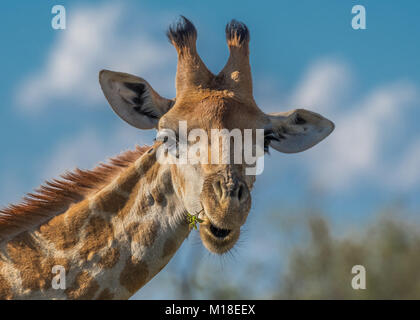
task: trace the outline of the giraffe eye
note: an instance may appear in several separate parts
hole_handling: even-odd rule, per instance
[[[164,145],[167,151],[174,156],[174,157],[179,158],[178,141],[177,136],[175,132],[169,129],[163,129],[158,132],[155,140],[163,142]]]
[[[165,129],[158,131],[155,141],[160,141],[166,144],[167,144],[167,146],[178,143],[177,142],[177,137],[175,132],[171,130]]]
[[[155,140],[163,142],[168,149],[169,149],[177,145],[177,138],[175,133],[170,130],[162,130],[158,132]]]

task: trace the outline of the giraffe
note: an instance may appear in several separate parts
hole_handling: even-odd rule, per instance
[[[65,174],[59,179],[48,181],[35,192],[27,195],[20,204],[12,205],[0,211],[0,299],[128,299],[165,267],[191,231],[186,218],[187,213],[197,213],[203,222],[199,225],[199,233],[203,244],[211,253],[222,254],[230,250],[238,239],[251,207],[251,193],[256,177],[244,174],[247,164],[226,163],[167,164],[157,161],[157,152],[165,141],[157,140],[152,146],[138,147],[134,150],[125,152],[91,170],[76,170]],[[167,35],[177,52],[176,96],[173,100],[161,97],[146,80],[130,74],[105,70],[100,71],[99,80],[103,93],[116,114],[129,124],[139,129],[178,130],[180,120],[188,121],[188,130],[199,128],[208,132],[212,129],[264,129],[264,149],[272,148],[280,152],[293,153],[308,149],[328,136],[334,130],[334,123],[320,115],[303,109],[267,114],[259,108],[253,98],[251,73],[249,59],[249,31],[245,24],[232,20],[226,27],[226,37],[230,55],[222,71],[216,75],[209,71],[199,56],[196,47],[197,31],[189,20],[182,16],[178,22],[169,27]],[[53,288],[51,284],[55,275],[52,271],[54,266],[62,266],[65,271],[65,288]]]

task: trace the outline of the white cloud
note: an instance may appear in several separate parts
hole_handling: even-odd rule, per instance
[[[290,105],[302,108],[308,108],[316,112],[323,113],[330,112],[333,107],[340,103],[344,94],[347,92],[352,78],[350,71],[347,65],[333,58],[331,59],[324,59],[317,61],[311,65],[295,91],[291,96],[288,102]]]
[[[384,161],[386,157],[383,152],[383,147],[389,132],[398,125],[405,110],[415,98],[415,88],[408,84],[398,84],[385,86],[377,89],[370,93],[363,101],[352,108],[350,112],[343,112],[336,120],[336,129],[328,139],[328,148],[324,147],[320,153],[323,157],[318,162],[314,172],[317,180],[334,188],[348,187],[356,180],[370,176],[378,179],[378,181],[383,181],[381,177],[386,178],[387,172],[382,172],[385,166]]]
[[[351,77],[348,66],[333,60],[330,65],[325,59],[320,62],[315,62],[306,74],[301,84],[292,96],[291,101],[297,101],[295,105],[299,107],[314,105],[321,106],[321,108],[308,108],[330,118],[336,123],[336,130],[324,141],[302,157],[306,163],[316,184],[328,190],[342,191],[352,187],[368,178],[380,185],[385,183],[390,186],[389,181],[393,179],[391,164],[387,160],[390,156],[384,153],[387,139],[401,139],[397,129],[402,126],[404,118],[409,115],[408,108],[419,99],[416,86],[407,82],[397,82],[381,86],[374,89],[361,99],[349,105],[344,104],[344,97],[348,92]],[[408,165],[406,171],[412,170],[412,165]],[[404,174],[410,176],[410,172]]]
[[[58,101],[84,101],[88,105],[95,105],[102,97],[98,82],[98,74],[99,70],[106,68],[118,71],[133,73],[144,77],[148,76],[148,80],[157,82],[159,86],[166,93],[172,92],[173,83],[169,79],[168,69],[170,54],[174,54],[163,35],[160,42],[153,40],[149,30],[145,28],[144,24],[131,27],[132,33],[123,32],[121,26],[130,14],[126,8],[113,2],[112,4],[98,5],[90,7],[76,7],[68,11],[67,30],[58,31],[57,39],[52,48],[44,66],[38,72],[27,77],[17,89],[16,96],[18,104],[26,110],[38,110],[49,106],[56,106]]]

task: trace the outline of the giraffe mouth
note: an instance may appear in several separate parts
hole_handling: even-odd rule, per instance
[[[216,237],[222,239],[226,237],[230,234],[231,230],[227,229],[224,229],[218,228],[211,223],[209,228],[211,233]]]
[[[234,246],[238,239],[240,234],[240,228],[238,227],[228,228],[231,226],[224,223],[224,221],[214,221],[212,217],[208,213],[207,207],[203,206],[203,209],[200,213],[200,218],[204,220],[200,225],[199,231],[201,239],[203,244],[210,252],[218,254],[223,254],[229,251]]]
[[[209,221],[200,225],[200,236],[205,247],[211,252],[218,254],[223,254],[230,250],[235,244],[239,237],[240,233],[240,229],[222,229],[217,227],[213,224]]]
[[[203,205],[202,204],[202,208],[203,208],[201,212],[203,212],[203,216],[208,222],[208,228],[211,234],[215,237],[219,239],[223,239],[227,237],[231,232],[233,230],[229,229],[226,229],[217,227],[211,220],[207,213],[206,212]]]

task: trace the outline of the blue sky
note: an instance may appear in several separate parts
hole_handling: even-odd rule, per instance
[[[198,50],[211,71],[217,72],[223,67],[228,55],[224,35],[224,26],[232,18],[244,21],[251,31],[251,61],[256,101],[264,111],[271,112],[303,107],[320,113],[336,122],[336,131],[319,145],[301,154],[287,155],[274,152],[266,161],[264,174],[258,178],[254,194],[253,215],[247,224],[258,223],[260,217],[274,209],[287,213],[292,208],[321,207],[337,225],[362,223],[378,210],[398,201],[417,213],[420,206],[420,131],[418,123],[420,116],[420,22],[418,18],[420,2],[411,1],[397,6],[395,1],[322,1],[263,1],[128,1],[124,2],[90,1],[10,1],[2,3],[0,13],[1,60],[0,95],[0,206],[16,201],[44,181],[76,166],[87,168],[136,144],[152,143],[154,131],[139,131],[122,122],[111,110],[101,92],[97,79],[97,72],[103,68],[132,73],[145,78],[164,96],[173,97],[177,54],[165,37],[166,27],[181,14],[192,20],[198,29]],[[63,4],[67,11],[67,30],[51,29],[51,9],[54,4]],[[356,4],[364,4],[367,14],[367,30],[351,29],[351,7]],[[258,248],[258,227],[249,236],[252,248]]]

